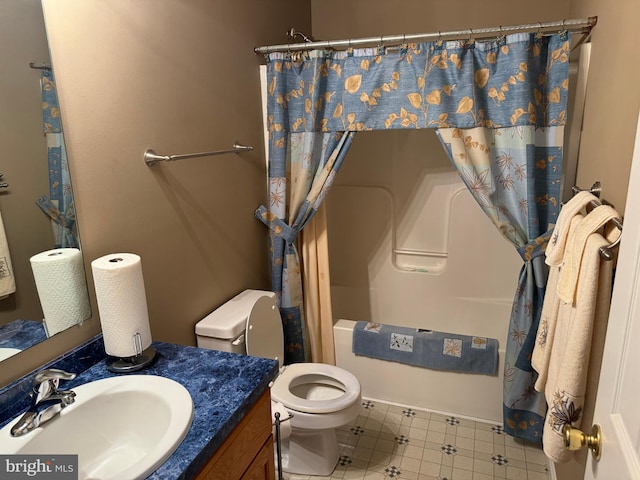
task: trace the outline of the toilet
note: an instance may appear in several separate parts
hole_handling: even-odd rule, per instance
[[[198,347],[232,352],[277,360],[280,365],[280,373],[271,385],[272,413],[283,408],[292,417],[282,424],[281,454],[281,465],[284,472],[296,474],[328,476],[335,469],[340,453],[335,429],[350,423],[357,417],[361,407],[361,390],[359,381],[353,374],[336,366],[318,363],[299,363],[283,366],[284,344],[281,318],[273,291],[245,290],[197,323],[195,328]]]

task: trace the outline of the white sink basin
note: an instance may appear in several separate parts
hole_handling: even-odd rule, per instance
[[[79,454],[79,479],[104,480],[141,479],[146,477],[164,463],[180,444],[188,432],[193,417],[193,402],[187,390],[177,382],[163,377],[146,375],[127,375],[98,380],[73,388],[76,394],[75,402],[64,409],[59,415],[40,427],[20,437],[11,437],[10,430],[19,417],[13,420],[0,430],[0,451],[4,454]]]
[[[4,347],[0,347],[0,361],[1,361],[14,355],[22,351],[20,349]]]

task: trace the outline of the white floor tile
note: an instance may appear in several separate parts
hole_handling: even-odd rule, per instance
[[[363,408],[357,419],[350,425],[338,430],[337,435],[340,446],[341,460],[331,476],[324,477],[288,474],[284,474],[284,480],[441,480],[445,478],[449,480],[550,480],[546,457],[540,448],[532,444],[516,440],[502,432],[501,427],[493,424],[465,419],[453,416],[378,402],[363,400]]]

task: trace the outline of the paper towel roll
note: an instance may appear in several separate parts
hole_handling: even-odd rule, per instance
[[[49,337],[83,321],[91,316],[91,312],[82,257],[80,250],[76,248],[61,248],[41,252],[31,257],[30,262],[44,316],[45,328]]]
[[[134,356],[149,347],[152,341],[149,322],[141,260],[139,256],[131,253],[118,253],[104,256],[92,261],[92,270],[106,354],[116,357],[125,358]],[[140,343],[137,351],[135,336],[139,333]]]
[[[281,424],[280,422],[280,438],[285,439],[289,437],[291,433],[291,420],[283,421],[291,416],[290,415],[285,406],[281,402],[276,402],[272,400],[271,405],[272,420],[273,426],[272,431],[275,439],[275,414],[277,411],[280,415]]]

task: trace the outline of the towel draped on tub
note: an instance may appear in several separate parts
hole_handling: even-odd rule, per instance
[[[478,337],[382,324],[362,321],[357,321],[354,329],[352,348],[353,354],[434,369],[491,375],[496,375],[498,364],[498,341],[492,338]]]

